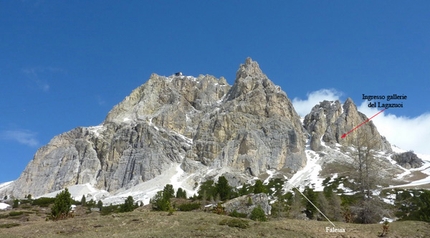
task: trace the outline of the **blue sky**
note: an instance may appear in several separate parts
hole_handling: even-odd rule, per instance
[[[239,65],[249,56],[259,63],[264,73],[284,90],[302,112],[306,112],[313,105],[324,98],[345,100],[349,96],[370,116],[374,111],[362,104],[361,94],[404,94],[408,96],[403,109],[390,109],[376,118],[390,141],[422,153],[430,153],[427,145],[430,138],[430,107],[428,97],[430,90],[430,3],[425,1],[172,1],[65,1],[22,0],[22,1],[0,1],[0,183],[16,179],[31,159],[38,148],[48,143],[51,138],[79,126],[99,125],[113,106],[118,103],[135,88],[147,81],[151,73],[167,75],[180,71],[187,75],[211,74],[217,77],[224,76],[231,85]]]

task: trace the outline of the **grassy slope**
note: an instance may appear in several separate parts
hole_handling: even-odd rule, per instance
[[[175,212],[173,216],[168,216],[166,212],[153,212],[141,208],[130,213],[125,213],[101,216],[97,213],[85,214],[69,219],[55,222],[44,220],[45,215],[28,214],[19,218],[0,218],[0,224],[13,223],[20,223],[20,226],[8,228],[0,228],[0,237],[127,237],[366,237],[376,237],[381,228],[380,224],[363,225],[357,224],[335,223],[336,227],[345,229],[347,233],[326,233],[324,228],[331,225],[327,222],[317,221],[304,221],[287,219],[277,220],[271,220],[267,222],[256,222],[249,220],[251,226],[246,229],[235,228],[224,225],[218,225],[220,221],[230,217],[201,212]],[[389,237],[430,237],[430,223],[406,221],[391,223]]]

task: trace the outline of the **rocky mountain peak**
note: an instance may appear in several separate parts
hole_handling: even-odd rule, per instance
[[[346,114],[347,114],[351,111],[352,115],[353,114],[357,113],[357,108],[352,99],[348,97],[345,101],[343,105],[343,109]]]
[[[368,119],[366,115],[358,111],[357,107],[351,98],[347,98],[341,109],[339,101],[333,102],[324,101],[314,107],[304,120],[304,125],[311,137],[311,149],[319,151],[322,141],[330,145],[337,143],[348,146],[355,145],[360,135],[373,140],[376,148],[380,150],[391,151],[391,146],[385,138],[380,135],[375,125],[370,121],[359,128],[357,132],[350,133],[344,140],[341,136]]]
[[[208,171],[229,172],[232,178],[258,176],[270,169],[297,171],[306,165],[304,129],[296,112],[286,94],[280,87],[273,84],[261,70],[258,64],[249,58],[239,68],[234,86],[230,86],[224,78],[216,78],[210,75],[190,76],[181,75],[161,76],[153,73],[147,82],[138,87],[128,96],[111,110],[102,124],[98,126],[77,128],[55,138],[47,145],[39,149],[20,177],[14,183],[11,193],[18,197],[28,194],[35,196],[41,195],[73,185],[87,183],[97,188],[113,193],[122,189],[127,189],[154,178],[173,169],[194,175],[188,177],[186,187],[192,191],[194,184],[201,181]]]
[[[245,61],[245,63],[240,65],[240,66],[236,74],[236,80],[241,79],[245,79],[249,77],[253,79],[261,79],[266,77],[263,73],[259,66],[259,64],[255,61],[253,61],[249,56]]]

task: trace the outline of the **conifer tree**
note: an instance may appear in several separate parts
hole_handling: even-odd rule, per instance
[[[256,206],[251,212],[250,218],[253,220],[260,221],[267,221],[267,219],[264,211],[259,204],[257,208]]]
[[[266,189],[261,180],[257,180],[254,186],[253,190],[255,194],[261,193],[265,193],[266,191]]]
[[[120,212],[129,212],[133,211],[135,207],[134,204],[134,200],[132,196],[128,196],[126,200],[125,199],[125,203],[121,205],[120,210]]]
[[[69,192],[67,188],[65,190],[56,195],[53,206],[51,209],[51,216],[53,220],[65,219],[65,218],[69,217],[69,214],[71,210],[71,206],[73,201]]]
[[[86,198],[84,194],[81,199],[81,205],[84,206],[86,205]]]
[[[224,201],[230,198],[230,195],[232,191],[232,189],[229,185],[227,180],[224,176],[220,176],[216,185],[216,189],[218,196],[219,194],[220,200]]]

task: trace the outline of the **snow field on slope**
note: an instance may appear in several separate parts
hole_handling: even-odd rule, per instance
[[[107,191],[103,190],[99,190],[95,188],[91,185],[91,184],[88,183],[84,184],[80,184],[71,186],[67,188],[73,199],[77,201],[80,201],[83,195],[85,195],[87,200],[91,200],[92,199],[96,201],[110,195]],[[63,190],[58,190],[53,192],[36,197],[36,198],[45,197],[54,197]]]
[[[4,210],[8,208],[9,207],[11,206],[5,203],[1,203],[0,201],[0,210]]]
[[[164,172],[160,175],[148,181],[143,182],[129,189],[125,190],[120,190],[113,195],[102,200],[104,205],[119,204],[123,203],[128,196],[132,196],[135,202],[140,200],[145,205],[149,204],[151,198],[155,196],[157,192],[162,190],[166,184],[172,184],[172,185],[176,192],[179,187],[186,191],[188,197],[194,195],[197,191],[192,189],[192,185],[187,183],[194,174],[188,174],[183,171],[179,164],[174,164],[171,168]]]
[[[319,177],[319,173],[322,169],[321,165],[321,157],[315,152],[309,149],[309,142],[305,151],[307,159],[307,162],[305,167],[295,173],[286,183],[284,187],[284,191],[289,191],[296,187],[310,185],[312,185],[315,191],[322,191],[323,189],[322,183],[323,179]]]

